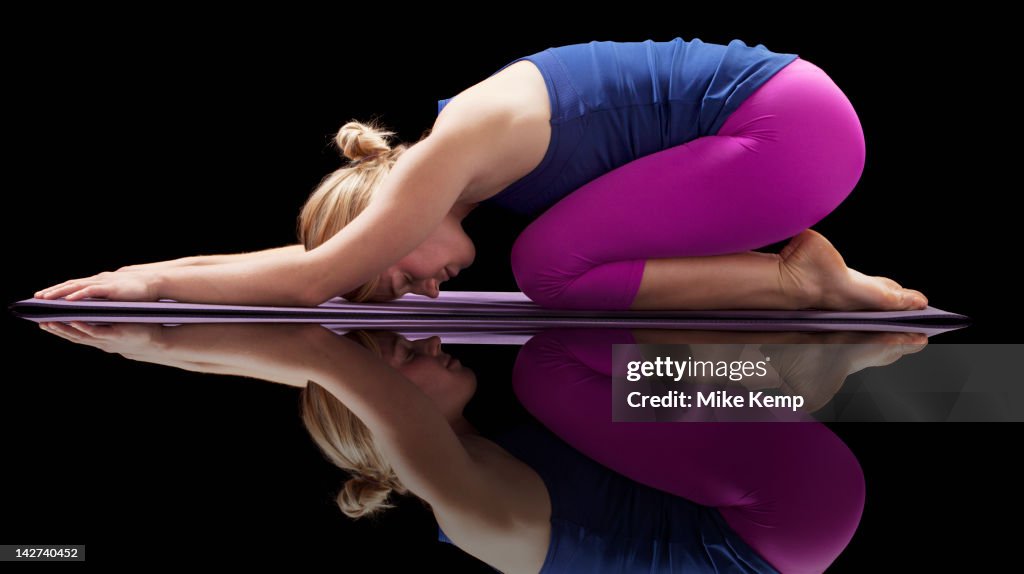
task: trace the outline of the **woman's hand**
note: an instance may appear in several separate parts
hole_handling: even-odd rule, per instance
[[[127,358],[138,360],[143,357],[156,356],[165,350],[163,333],[166,328],[158,324],[143,324],[131,323],[95,325],[79,321],[73,321],[68,324],[57,322],[46,322],[38,323],[41,329],[75,343],[94,347],[108,353],[119,354]]]
[[[70,280],[36,292],[34,296],[41,299],[55,299],[63,297],[67,300],[78,300],[88,297],[124,301],[155,301],[159,299],[157,286],[160,275],[150,269],[139,271],[126,271],[104,272],[90,277]]]

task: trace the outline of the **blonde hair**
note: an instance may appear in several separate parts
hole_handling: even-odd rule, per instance
[[[391,466],[376,447],[372,433],[342,402],[314,382],[309,381],[300,396],[301,415],[306,428],[324,455],[335,465],[350,472],[352,476],[346,482],[335,500],[342,512],[349,517],[356,518],[369,516],[384,509],[394,507],[387,502],[392,492],[403,495],[409,492],[401,482]],[[378,356],[382,355],[380,347],[368,332],[354,331],[344,335],[352,338]]]
[[[349,223],[368,206],[375,192],[380,186],[400,155],[411,146],[402,143],[392,147],[388,139],[396,133],[385,129],[375,122],[362,123],[352,120],[342,126],[333,141],[341,153],[352,162],[324,177],[305,203],[298,218],[298,230],[299,240],[308,251],[325,242]],[[348,301],[361,302],[368,300],[375,291],[380,281],[376,278],[343,295]]]

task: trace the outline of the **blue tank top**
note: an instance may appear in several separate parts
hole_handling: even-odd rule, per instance
[[[608,469],[575,450],[535,420],[492,438],[495,442],[535,470],[543,480],[551,499],[551,538],[541,572],[629,573],[672,572],[746,573],[778,573],[731,529],[717,510],[638,483]],[[439,527],[438,540],[452,543]]]
[[[688,42],[676,37],[670,41],[617,42],[599,41],[550,48],[509,62],[494,74],[521,60],[529,60],[539,68],[547,86],[551,107],[551,138],[542,162],[529,173],[484,202],[522,214],[536,216],[582,185],[634,159],[705,136],[716,134],[732,112],[761,85],[799,56],[772,52],[760,44],[750,47],[738,39],[726,45],[705,43],[696,38]],[[438,100],[438,114],[452,98]]]

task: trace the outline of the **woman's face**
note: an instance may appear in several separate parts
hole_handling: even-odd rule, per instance
[[[382,333],[377,338],[384,359],[395,369],[412,382],[431,398],[443,415],[450,421],[459,417],[476,390],[476,377],[473,371],[463,366],[458,360],[442,350],[440,337],[436,336],[411,341],[397,334],[391,333]]]
[[[475,248],[472,241],[464,231],[461,224],[461,218],[455,212],[450,212],[441,223],[423,243],[396,263],[380,274],[380,280],[377,289],[371,298],[372,301],[388,301],[402,296],[407,293],[414,293],[434,298],[438,297],[440,283],[456,275],[464,268],[471,264],[475,256]]]

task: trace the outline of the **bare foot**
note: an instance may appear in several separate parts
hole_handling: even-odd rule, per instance
[[[778,387],[788,394],[805,398],[805,412],[815,412],[829,403],[850,375],[866,368],[884,366],[895,362],[905,355],[922,351],[928,344],[928,337],[919,333],[883,333],[838,332],[834,333],[815,333],[806,339],[819,344],[765,344],[760,347],[761,353],[772,358],[771,364],[779,378]]]
[[[780,253],[780,272],[784,292],[792,294],[795,300],[805,302],[807,307],[832,310],[903,310],[924,309],[927,305],[927,300],[921,292],[904,288],[894,281],[885,277],[869,276],[847,267],[841,255],[825,237],[808,228],[793,238]]]

